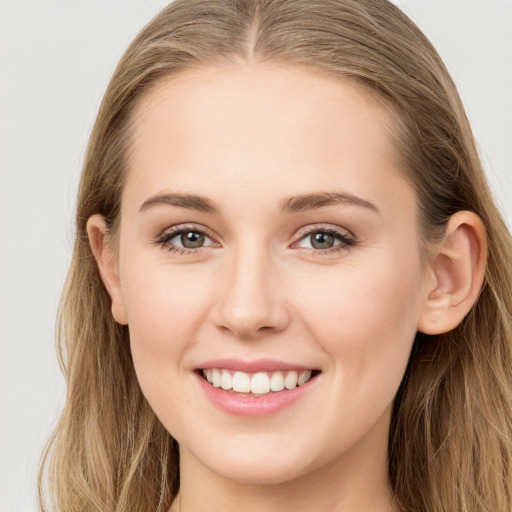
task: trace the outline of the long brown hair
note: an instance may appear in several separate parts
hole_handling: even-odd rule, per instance
[[[110,299],[102,283],[87,238],[86,223],[91,214],[102,213],[114,233],[118,223],[131,116],[141,97],[161,79],[196,66],[254,61],[306,67],[316,72],[356,82],[386,106],[396,120],[394,141],[402,157],[404,172],[417,192],[422,240],[428,243],[441,235],[451,214],[470,209],[481,217],[487,230],[489,253],[484,285],[475,307],[455,330],[439,336],[416,335],[409,365],[395,401],[389,441],[389,479],[398,510],[414,512],[483,512],[512,510],[512,240],[491,196],[477,152],[474,138],[455,86],[435,49],[421,32],[399,9],[386,0],[176,0],[145,27],[124,54],[108,86],[89,142],[78,195],[75,247],[59,316],[60,362],[67,381],[67,397],[60,421],[44,452],[39,481],[41,510],[114,512],[161,511],[168,509],[179,488],[178,446],[149,407],[138,385],[130,353],[127,327],[116,324],[110,313]],[[48,478],[51,502],[47,505],[43,488]]]

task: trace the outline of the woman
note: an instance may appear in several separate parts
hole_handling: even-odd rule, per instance
[[[144,29],[124,55],[107,90],[90,141],[79,191],[75,253],[62,306],[61,323],[66,355],[67,403],[47,455],[57,510],[146,511],[247,510],[490,511],[511,509],[511,292],[511,238],[493,203],[457,91],[435,50],[410,20],[388,1],[177,0]]]

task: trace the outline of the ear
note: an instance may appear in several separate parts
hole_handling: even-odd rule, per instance
[[[107,241],[107,233],[108,231],[104,217],[99,214],[95,214],[88,219],[87,226],[87,231],[90,245],[100,273],[103,282],[110,296],[112,303],[111,309],[113,317],[118,323],[126,325],[128,323],[121,287],[117,264],[117,260]]]
[[[430,277],[427,284],[425,302],[419,318],[418,330],[426,334],[439,334],[450,331],[459,325],[475,303],[479,295],[483,282],[487,257],[487,245],[485,228],[480,218],[474,213],[467,211],[459,211],[450,218],[443,240],[434,248],[431,260]]]

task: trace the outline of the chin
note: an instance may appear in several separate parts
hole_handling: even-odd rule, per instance
[[[196,451],[192,455],[195,460],[195,463],[225,479],[235,482],[252,485],[276,485],[292,481],[312,471],[323,464],[322,457],[318,457],[313,460],[309,460],[304,455],[311,451],[304,447],[293,450],[283,439],[276,448],[275,443],[266,443],[261,438],[259,444],[256,439],[251,443],[245,441],[243,450],[237,442],[213,446],[209,446],[200,452]]]
[[[240,464],[240,462],[231,464],[227,463],[211,466],[210,469],[222,477],[232,481],[249,485],[276,485],[295,480],[308,472],[307,468],[298,465],[294,462],[292,463],[285,460],[274,460],[272,461],[256,461]]]

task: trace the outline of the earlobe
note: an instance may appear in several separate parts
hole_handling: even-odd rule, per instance
[[[90,245],[100,273],[103,282],[112,301],[112,315],[117,322],[124,325],[128,323],[122,292],[116,258],[107,242],[107,233],[108,231],[104,217],[99,214],[95,214],[88,219],[87,226],[87,231]]]
[[[453,215],[449,220],[444,238],[434,249],[431,260],[431,278],[425,292],[425,301],[419,319],[418,330],[426,334],[440,334],[451,330],[461,323],[476,301],[480,292],[483,282],[487,257],[487,245],[485,228],[480,218],[474,213],[467,211],[460,211]]]

